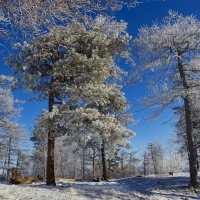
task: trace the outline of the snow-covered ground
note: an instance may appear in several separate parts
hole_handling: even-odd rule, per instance
[[[131,199],[136,200],[165,200],[169,199],[176,200],[187,200],[200,199],[200,194],[190,190],[186,187],[189,179],[187,175],[184,174],[176,176],[149,177],[141,178],[130,178],[114,180],[111,182],[102,182],[98,183],[90,182],[71,182],[69,183],[62,181],[57,182],[57,187],[51,187],[47,186],[43,183],[39,183],[30,185],[15,185],[9,184],[5,182],[0,182],[0,200],[30,200],[28,199],[37,200],[79,200],[100,199],[111,200],[118,199],[127,200]]]
[[[145,194],[152,198],[152,199],[171,200],[192,200],[197,199],[195,200],[200,200],[200,191],[195,191],[188,188],[189,178],[189,174],[185,174],[183,173],[181,174],[176,174],[173,176],[167,176],[169,175],[163,176],[153,176],[142,178],[129,178],[117,180],[115,180],[119,183],[123,183],[128,184],[130,189],[128,190],[137,191],[141,193],[141,194]]]

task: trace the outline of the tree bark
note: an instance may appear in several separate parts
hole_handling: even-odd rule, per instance
[[[184,99],[185,106],[185,110],[186,126],[186,132],[188,144],[189,153],[189,157],[190,175],[190,185],[196,188],[199,187],[198,176],[198,170],[197,165],[198,161],[197,157],[195,144],[194,139],[192,132],[192,126],[191,113],[190,102],[188,98],[186,96]]]
[[[106,158],[105,151],[105,145],[103,140],[101,151],[102,161],[103,175],[103,179],[106,181],[108,181],[109,177],[108,176],[108,171]]]
[[[82,179],[85,180],[85,154],[86,148],[84,145],[82,148]]]
[[[55,180],[54,163],[55,144],[55,136],[54,138],[52,130],[53,129],[49,128],[48,135],[48,146],[47,157],[47,161],[46,178],[46,185],[51,185],[55,186],[56,184]],[[49,107],[49,111],[50,113],[53,109],[54,101],[54,97],[52,93],[51,94],[50,92],[48,102]]]
[[[93,180],[96,180],[96,152],[95,148],[93,148],[93,152],[92,163],[92,170]]]
[[[182,53],[179,49],[178,51],[178,66],[179,72],[183,87],[185,91],[185,96],[183,97],[184,101],[185,114],[186,126],[186,133],[188,145],[189,162],[190,174],[190,185],[196,188],[199,187],[198,176],[197,162],[198,162],[196,147],[192,130],[192,113],[190,96],[189,96],[188,92],[190,88],[189,87],[186,80],[186,76],[184,70],[183,64],[181,58],[182,60]]]
[[[109,156],[108,165],[108,175],[109,179],[112,179],[111,172],[111,160]]]

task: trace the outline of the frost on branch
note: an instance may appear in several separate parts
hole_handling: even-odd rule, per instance
[[[134,7],[138,4],[138,0],[100,0],[96,1],[86,0],[77,1],[67,0],[53,0],[55,1],[47,0],[31,0],[27,1],[21,0],[0,0],[0,15],[1,23],[5,26],[2,32],[2,34],[4,30],[10,32],[10,26],[12,26],[12,31],[16,29],[15,34],[23,33],[26,37],[30,35],[36,35],[47,32],[50,27],[54,26],[59,24],[66,25],[74,18],[78,20],[86,22],[90,19],[91,21],[91,12],[93,16],[99,13],[108,13],[119,10],[123,8],[123,6]]]
[[[6,124],[6,122],[15,117],[18,111],[17,110],[14,106],[15,101],[12,94],[12,87],[11,89],[14,80],[12,77],[8,77],[8,76],[1,75],[0,78],[0,124]]]
[[[57,96],[62,98],[64,102],[55,112],[44,112],[39,119],[37,128],[42,128],[47,127],[41,131],[46,131],[53,121],[54,127],[54,136],[61,136],[66,134],[70,135],[83,132],[87,135],[100,135],[109,138],[114,141],[113,137],[118,143],[126,140],[116,139],[120,136],[126,138],[134,134],[123,126],[127,125],[123,122],[127,117],[118,118],[121,114],[127,110],[127,102],[124,94],[120,91],[121,87],[114,82],[120,79],[124,73],[115,63],[115,58],[120,56],[129,59],[128,54],[129,49],[128,44],[131,38],[126,31],[126,23],[113,21],[112,19],[99,16],[91,25],[89,30],[79,23],[75,21],[66,28],[55,27],[46,35],[39,38],[32,43],[21,45],[19,44],[15,46],[21,51],[20,56],[16,58],[13,57],[8,60],[15,72],[20,77],[19,84],[25,84],[29,90],[41,93],[46,96],[52,88]],[[108,130],[102,127],[104,123]],[[55,83],[50,82],[55,79]],[[88,139],[88,136],[83,137]]]
[[[57,96],[67,96],[71,94],[73,96],[78,97],[77,91],[85,87],[86,84],[97,84],[102,83],[108,80],[108,78],[119,78],[122,71],[118,68],[114,62],[115,56],[120,56],[122,57],[127,56],[128,49],[128,45],[130,38],[126,32],[126,27],[123,22],[115,23],[117,22],[113,21],[114,24],[118,24],[119,29],[115,29],[111,36],[111,32],[105,33],[101,29],[96,27],[96,21],[92,24],[88,31],[83,25],[75,21],[73,23],[65,28],[55,27],[47,34],[38,38],[33,42],[29,44],[25,43],[23,46],[19,44],[14,47],[20,51],[20,55],[16,57],[13,56],[9,58],[7,62],[13,69],[18,78],[18,85],[24,85],[28,91],[32,91],[37,92],[43,96],[47,96],[51,88],[56,92],[59,91]],[[100,16],[98,19],[104,20],[104,17]]]
[[[2,177],[4,178],[8,178],[10,173],[10,168],[14,166],[14,161],[16,158],[17,153],[20,149],[20,146],[21,140],[23,136],[23,131],[21,126],[17,123],[17,119],[19,114],[20,109],[18,105],[16,108],[16,103],[19,103],[19,101],[15,100],[12,93],[12,87],[14,83],[14,79],[11,77],[0,75],[0,168],[3,169],[2,173]]]
[[[199,87],[199,79],[198,75],[194,75],[195,73],[199,73],[199,64],[197,64],[199,59],[199,54],[200,44],[199,40],[200,36],[200,23],[198,19],[192,15],[184,17],[184,16],[180,14],[173,11],[169,11],[169,16],[164,18],[163,22],[159,23],[154,23],[154,25],[150,27],[146,26],[139,29],[138,39],[135,40],[135,44],[137,47],[143,60],[143,64],[138,70],[139,74],[147,72],[152,72],[155,74],[150,81],[149,87],[152,95],[147,99],[150,102],[147,104],[154,106],[163,106],[165,107],[171,103],[177,101],[180,97],[184,97],[186,94],[184,91],[180,74],[177,68],[177,60],[180,55],[177,54],[181,52],[181,61],[183,63],[186,76],[187,85],[193,88],[196,84],[196,88]],[[194,89],[186,91],[188,93],[193,93]],[[155,82],[158,83],[155,86]]]
[[[127,101],[118,84],[125,74],[116,63],[116,58],[123,58],[129,61],[129,43],[131,38],[126,31],[126,23],[122,22],[117,22],[112,19],[107,17],[99,16],[89,27],[74,20],[71,24],[66,27],[54,27],[45,35],[39,37],[29,44],[22,45],[18,44],[14,47],[19,50],[19,55],[10,57],[7,62],[11,67],[18,78],[18,86],[25,86],[28,91],[32,91],[38,94],[38,97],[48,98],[49,106],[49,111],[42,114],[38,119],[34,132],[36,134],[40,132],[48,133],[48,144],[53,144],[47,148],[49,153],[54,151],[53,146],[56,137],[67,135],[72,136],[79,133],[82,143],[87,143],[93,140],[93,137],[102,140],[95,143],[101,145],[103,159],[105,163],[105,154],[107,146],[112,144],[113,149],[119,146],[129,147],[127,139],[135,134],[126,128],[128,120],[125,122],[126,117]],[[48,153],[47,162],[51,164],[51,173],[53,170],[53,165],[50,159],[53,160],[52,154]],[[53,179],[46,184],[56,184]],[[54,177],[52,174],[49,178]]]
[[[139,37],[135,41],[136,46],[138,47],[143,64],[138,70],[138,74],[146,72],[154,76],[150,79],[149,83],[151,94],[146,99],[147,106],[152,107],[157,107],[158,109],[155,115],[157,115],[161,112],[168,106],[177,102],[180,98],[183,102],[182,113],[184,121],[180,119],[181,123],[185,121],[185,125],[179,129],[185,128],[187,146],[188,150],[190,169],[190,184],[194,187],[199,187],[198,179],[197,164],[198,157],[197,156],[196,138],[194,133],[196,132],[196,121],[195,117],[197,113],[194,105],[199,103],[199,78],[200,73],[199,65],[200,43],[200,23],[198,19],[192,15],[184,17],[183,15],[170,11],[168,17],[165,17],[161,24],[157,23],[150,27],[144,27],[139,30]]]

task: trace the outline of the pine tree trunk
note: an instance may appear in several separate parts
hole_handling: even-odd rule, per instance
[[[93,152],[92,163],[92,170],[93,180],[96,180],[96,153],[95,148],[93,148]]]
[[[190,185],[196,188],[199,187],[198,176],[198,170],[197,165],[198,161],[197,157],[195,144],[194,139],[192,132],[192,124],[191,115],[190,102],[186,96],[184,99],[185,106],[185,110],[186,126],[186,132],[188,144],[189,153],[189,157],[190,173]]]
[[[63,166],[63,158],[61,154],[60,158],[61,156],[60,165],[60,177],[63,178],[64,178],[63,175],[64,177]]]
[[[47,157],[47,161],[46,178],[46,185],[51,185],[55,186],[56,184],[55,180],[54,163],[55,144],[55,136],[54,138],[53,133],[51,129],[52,128],[49,128],[48,135],[48,146]],[[53,94],[50,93],[49,96],[49,111],[50,113],[53,109],[54,102],[54,98]]]
[[[73,175],[74,173],[73,177],[76,179],[78,179],[77,174],[77,152],[75,152],[74,166],[74,171]]]
[[[85,180],[85,148],[83,145],[82,152],[82,179]]]
[[[198,176],[197,162],[198,162],[196,147],[192,130],[192,117],[191,102],[190,97],[188,93],[189,89],[190,89],[188,85],[187,86],[186,76],[184,71],[183,64],[181,58],[182,58],[182,54],[181,51],[178,50],[178,66],[180,75],[184,90],[185,90],[185,96],[183,97],[184,101],[185,112],[186,130],[187,139],[188,147],[189,153],[188,151],[189,157],[190,176],[190,185],[196,188],[199,187]]]
[[[103,174],[103,179],[106,181],[108,181],[109,177],[108,176],[108,171],[106,158],[105,151],[105,145],[103,141],[101,151],[102,160]]]
[[[45,166],[43,166],[43,178],[47,177],[46,176],[46,173]]]
[[[109,179],[112,179],[111,172],[111,160],[109,158],[108,165],[108,175]]]
[[[200,167],[199,165],[199,155],[198,155],[198,152],[196,151],[196,154],[197,154],[197,169],[199,171],[199,167]],[[197,149],[196,149],[197,150]]]

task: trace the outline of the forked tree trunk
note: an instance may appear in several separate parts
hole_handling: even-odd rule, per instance
[[[51,185],[55,186],[56,184],[55,180],[54,165],[54,161],[55,145],[55,136],[54,138],[53,133],[51,129],[52,128],[49,128],[48,135],[48,146],[47,157],[47,161],[46,178],[46,185]],[[50,113],[53,109],[54,102],[54,98],[53,93],[52,95],[50,92],[48,101],[49,107],[49,111]]]
[[[183,65],[181,58],[182,58],[182,54],[181,51],[178,50],[178,66],[179,72],[185,93],[184,100],[185,115],[186,127],[186,132],[188,148],[189,152],[188,151],[189,156],[189,160],[190,176],[190,185],[196,188],[199,187],[198,177],[198,173],[197,164],[198,160],[195,142],[194,139],[192,127],[192,117],[191,102],[190,97],[188,93],[189,89],[190,89],[187,83]]]
[[[105,150],[105,146],[104,141],[103,141],[101,149],[102,162],[103,174],[103,179],[106,181],[108,181],[109,177],[108,176],[108,170],[106,158]]]

